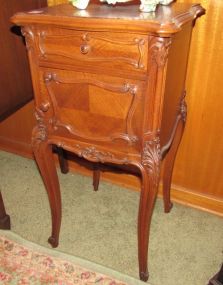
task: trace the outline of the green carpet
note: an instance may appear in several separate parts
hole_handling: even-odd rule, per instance
[[[98,192],[92,191],[92,182],[90,178],[74,174],[63,175],[59,173],[62,193],[63,209],[62,225],[59,246],[56,250],[77,256],[134,277],[138,278],[136,221],[139,198],[139,193],[118,187],[102,181]],[[164,214],[162,200],[157,200],[152,222],[151,236],[149,254],[149,265],[150,277],[149,282],[153,285],[171,285],[175,284],[192,285],[205,285],[210,278],[219,270],[222,261],[223,235],[223,219],[210,214],[175,204],[170,214]],[[0,185],[7,211],[11,215],[12,231],[24,238],[38,244],[49,247],[47,240],[51,231],[50,213],[47,196],[34,161],[0,151]]]

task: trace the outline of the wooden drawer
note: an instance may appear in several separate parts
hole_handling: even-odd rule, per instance
[[[121,142],[128,145],[137,145],[139,141],[142,122],[143,104],[142,92],[144,83],[139,81],[120,78],[102,75],[99,80],[97,75],[87,73],[59,70],[51,70],[43,68],[41,71],[41,97],[37,99],[39,105],[43,103],[46,106],[50,106],[49,115],[48,119],[52,124],[53,134],[76,138],[80,140],[109,143]]]
[[[146,73],[147,69],[147,59],[148,37],[144,35],[132,34],[125,34],[123,38],[123,33],[93,32],[66,30],[68,29],[49,28],[43,29],[43,28],[37,32],[38,38],[38,50],[40,65],[46,66],[50,63],[58,64],[62,64],[63,68],[67,66],[70,68],[83,70],[86,69],[97,72],[97,70],[103,70],[103,72],[110,73],[115,71],[119,73],[125,71],[125,72]]]

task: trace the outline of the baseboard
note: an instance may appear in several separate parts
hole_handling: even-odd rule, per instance
[[[17,140],[13,140],[8,138],[2,137],[0,135],[0,149],[4,151],[13,153],[24,157],[30,158],[34,159],[33,154],[31,147],[31,145],[27,143],[21,142]]]
[[[218,199],[215,197],[204,195],[201,193],[196,193],[191,190],[175,185],[172,185],[171,194],[172,200],[178,203],[198,209],[223,217],[223,201],[222,199]]]
[[[223,217],[223,200],[210,196],[204,195],[201,193],[196,193],[189,189],[186,189],[180,186],[176,185],[172,185],[171,194],[171,200],[180,204],[184,205],[198,209]],[[140,191],[140,181],[139,177],[130,174],[115,172],[103,171],[101,174],[101,179],[136,191]],[[21,142],[15,141],[1,137],[0,138],[0,149],[9,152],[28,158],[33,158],[33,154],[32,152],[31,145]],[[72,172],[76,172],[88,176],[92,176],[92,169],[88,166],[88,162],[80,164],[78,160],[69,160],[69,168]],[[162,197],[161,184],[160,186],[159,193],[159,197]],[[57,156],[55,154],[55,160],[58,162]]]

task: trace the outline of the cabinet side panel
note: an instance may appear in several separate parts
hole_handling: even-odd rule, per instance
[[[163,111],[163,115],[161,125],[161,145],[162,147],[169,143],[171,139],[174,128],[176,121],[176,119],[180,109],[180,104],[181,100],[184,95],[185,81],[187,66],[190,43],[192,27],[191,22],[184,27],[182,31],[174,36],[172,40],[172,44],[169,53],[167,70],[166,79],[166,84],[164,98]]]

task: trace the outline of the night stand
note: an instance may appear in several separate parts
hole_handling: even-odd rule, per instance
[[[186,119],[185,80],[192,28],[197,17],[204,14],[204,9],[199,5],[173,3],[169,6],[159,6],[156,13],[139,13],[138,6],[130,5],[111,6],[105,5],[91,5],[85,10],[77,10],[71,4],[66,4],[25,13],[16,14],[12,19],[15,24],[23,26],[23,33],[26,39],[35,96],[37,125],[34,129],[32,138],[34,154],[48,193],[52,216],[52,234],[49,241],[54,248],[58,245],[61,217],[61,199],[58,179],[51,146],[55,145],[93,162],[132,165],[141,171],[142,182],[138,220],[138,251],[140,280],[148,280],[147,258],[150,223],[158,188],[161,161],[166,156],[164,168],[163,191],[165,212],[169,212],[172,206],[170,199],[170,188],[172,171],[175,157]],[[94,185],[98,184],[99,175],[94,175]]]

